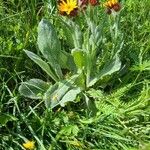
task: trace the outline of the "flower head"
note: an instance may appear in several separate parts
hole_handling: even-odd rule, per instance
[[[93,6],[99,5],[99,4],[98,0],[89,0],[89,3]]]
[[[88,4],[88,0],[78,0],[78,4],[79,8],[84,9],[86,8]]]
[[[35,147],[35,142],[33,141],[28,141],[25,143],[23,143],[24,148],[28,149],[29,150],[33,150]]]
[[[60,0],[58,5],[58,9],[61,14],[64,15],[72,15],[70,16],[75,15],[76,12],[78,8],[77,1],[78,0]]]
[[[106,2],[105,1],[104,5],[107,9],[107,13],[110,14],[111,14],[112,10],[115,10],[113,11],[118,12],[121,8],[121,6],[119,2],[117,1],[119,0],[110,0]]]
[[[79,7],[80,6],[87,6],[89,4],[93,6],[99,5],[99,1],[97,0],[78,0]]]
[[[78,0],[79,7],[81,5],[88,5],[88,0]]]

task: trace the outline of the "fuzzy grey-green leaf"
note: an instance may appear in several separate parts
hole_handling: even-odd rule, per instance
[[[47,84],[49,83],[43,81],[39,79],[30,79],[29,81],[23,82],[21,84],[19,88],[19,90],[20,94],[26,97],[33,99],[42,99],[43,97],[43,95],[47,90],[50,86],[50,84]]]
[[[59,82],[58,82],[54,85],[48,90],[47,91],[44,95],[44,98],[46,106],[47,107],[53,108],[60,104],[60,102],[65,94],[70,90],[74,88],[73,87],[74,83],[78,76],[79,75],[75,75],[73,76],[69,79],[67,80],[63,80]]]
[[[59,60],[61,48],[60,42],[58,38],[55,30],[52,24],[48,21],[44,19],[42,19],[38,26],[38,38],[37,40],[38,46],[40,50],[43,55],[48,61],[52,67],[55,71],[59,78],[63,77],[62,76],[61,68],[59,64]]]
[[[25,50],[25,52],[31,60],[32,60],[42,68],[40,69],[43,69],[54,81],[58,81],[58,77],[54,74],[54,72],[45,61],[44,61],[38,56],[32,52]]]
[[[74,101],[79,93],[81,92],[81,89],[77,87],[75,88],[74,88],[68,91],[62,98],[60,102],[60,104],[63,108],[65,105],[65,103],[72,101]]]
[[[97,81],[101,79],[105,76],[110,75],[117,71],[121,68],[121,62],[118,56],[116,55],[113,60],[112,60],[104,66],[104,68],[97,74],[95,78],[91,80],[88,86],[90,87],[90,86],[94,85]]]

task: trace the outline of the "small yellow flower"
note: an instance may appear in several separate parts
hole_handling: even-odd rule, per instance
[[[23,143],[24,148],[28,149],[29,150],[33,150],[35,147],[35,142],[33,141],[28,141],[25,143]]]
[[[52,100],[57,101],[58,99],[58,94],[56,94],[52,96]]]
[[[67,13],[65,14],[70,15],[71,12],[75,10],[78,6],[77,5],[77,0],[60,0],[60,2],[58,6],[58,10],[62,13]]]

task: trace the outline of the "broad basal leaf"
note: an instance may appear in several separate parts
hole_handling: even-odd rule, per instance
[[[45,61],[44,61],[38,56],[32,52],[25,50],[25,52],[31,60],[33,60],[36,64],[40,66],[42,70],[43,69],[54,81],[58,81],[58,77],[53,73],[53,71]]]
[[[92,86],[93,85],[99,80],[108,75],[110,75],[117,71],[121,68],[121,63],[119,57],[116,55],[113,60],[106,64],[102,70],[98,73],[94,79],[92,79],[88,85],[88,87]]]
[[[74,88],[68,91],[62,98],[59,103],[60,103],[60,104],[63,108],[67,102],[74,101],[79,93],[81,92],[81,89],[77,87],[75,88]]]
[[[30,79],[30,80],[26,82],[22,82],[19,88],[19,90],[20,94],[26,97],[33,99],[42,99],[44,94],[48,89],[50,87],[50,83],[49,85],[48,83],[43,81],[39,79]]]
[[[72,85],[67,81],[62,81],[57,83],[49,89],[45,94],[44,97],[45,103],[47,108],[50,108],[48,107],[52,108],[57,107],[55,106],[59,105],[59,102],[64,95],[69,89],[69,87],[70,89]]]
[[[59,39],[58,38],[55,30],[52,24],[46,20],[44,19],[39,23],[38,30],[38,41],[37,39],[38,45],[40,50],[44,56],[48,61],[59,77],[60,78],[62,78],[62,74],[60,65],[59,64],[59,60],[61,48]]]
[[[76,76],[72,76],[71,79],[67,80],[64,80],[60,82],[58,82],[48,90],[47,91],[44,96],[44,98],[46,106],[47,107],[53,108],[60,104],[61,100],[63,100],[62,103],[61,103],[62,105],[68,100],[69,101],[68,97],[69,98],[70,95],[68,94],[67,93],[69,90],[70,92],[69,92],[72,96],[73,91],[70,91],[72,88],[73,90],[73,85],[75,81],[78,76],[79,75],[74,75]],[[75,89],[77,90],[74,89],[74,91],[76,96],[78,92],[79,94],[79,89]],[[67,95],[66,96],[67,100],[65,98],[63,99],[63,98],[65,95],[66,93]],[[70,99],[71,101],[74,99]]]

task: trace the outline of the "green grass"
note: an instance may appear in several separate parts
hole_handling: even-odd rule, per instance
[[[149,150],[150,136],[150,76],[149,72],[150,68],[150,22],[148,18],[150,18],[149,7],[150,9],[150,0],[136,1],[128,0],[123,3],[123,8],[121,12],[120,28],[123,35],[124,44],[121,53],[121,57],[123,68],[120,73],[113,78],[106,87],[91,89],[88,93],[91,98],[95,100],[98,111],[96,116],[90,117],[83,102],[72,103],[63,108],[56,107],[53,111],[46,109],[43,101],[37,100],[33,100],[22,97],[18,92],[18,88],[21,82],[31,78],[39,78],[46,81],[49,80],[39,67],[36,66],[24,53],[23,48],[40,54],[36,45],[37,31],[37,27],[38,23],[42,17],[50,18],[50,14],[55,12],[53,9],[48,9],[53,7],[55,3],[54,1],[48,1],[52,4],[41,0],[25,1],[6,0],[5,2],[1,0],[0,3],[0,85],[0,149],[5,150],[19,150],[24,149],[22,145],[26,139],[35,141],[36,149],[39,150],[120,150]]]

